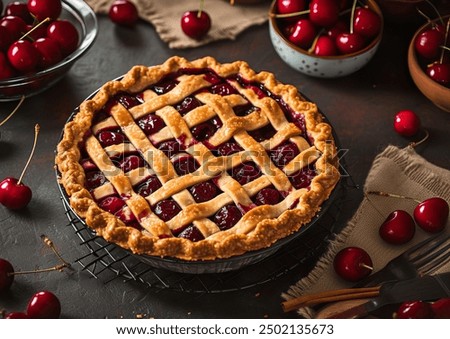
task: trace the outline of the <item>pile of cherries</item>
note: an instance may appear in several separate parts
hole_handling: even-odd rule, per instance
[[[14,1],[7,4],[3,10],[3,2],[0,0],[0,13],[4,13],[0,19],[0,80],[22,75],[32,74],[38,71],[45,70],[61,61],[75,51],[79,43],[79,35],[77,29],[70,21],[59,18],[62,10],[61,0],[29,0],[25,2]]]
[[[356,0],[351,6],[348,0],[277,0],[274,15],[282,32],[290,42],[314,55],[323,56],[343,55],[358,52],[370,44],[380,31],[382,22],[380,16],[368,7],[356,7]]]
[[[61,311],[61,305],[57,296],[49,291],[41,291],[36,293],[30,298],[26,308],[26,312],[17,312],[3,313],[3,317],[6,319],[50,319],[59,318]],[[10,262],[4,259],[0,258],[0,295],[1,295],[7,292],[11,286],[14,280],[14,269]]]
[[[414,41],[414,47],[420,63],[428,76],[437,83],[450,88],[450,36],[449,32],[450,22],[450,17],[446,23],[441,19],[435,22],[431,22],[429,26],[423,31],[417,35]]]

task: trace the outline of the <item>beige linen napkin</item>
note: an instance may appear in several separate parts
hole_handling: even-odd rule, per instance
[[[344,282],[335,273],[332,266],[333,257],[341,249],[348,246],[357,246],[365,249],[370,255],[374,264],[374,271],[381,269],[390,260],[408,248],[431,235],[416,226],[416,233],[412,241],[407,244],[399,246],[386,244],[379,236],[378,231],[380,225],[393,210],[400,209],[408,211],[411,215],[417,203],[411,200],[371,195],[366,195],[352,218],[308,276],[302,279],[292,286],[281,296],[287,300],[308,293],[318,292],[333,289],[350,287],[351,283]],[[450,202],[450,171],[433,165],[417,154],[411,146],[401,149],[389,145],[383,152],[376,157],[370,170],[364,186],[365,192],[372,191],[381,191],[411,197],[421,201],[434,196],[438,196]],[[305,317],[314,317],[314,311],[308,308],[298,310],[299,314]],[[450,262],[438,271],[450,271]],[[450,222],[448,221],[444,232],[450,233]]]
[[[177,49],[190,48],[200,46],[217,40],[226,39],[235,39],[239,33],[253,25],[258,25],[264,23],[268,18],[268,14],[270,2],[266,1],[260,1],[250,5],[239,4],[237,0],[233,7],[228,0],[205,0],[204,5],[204,10],[211,16],[211,28],[207,36],[202,39],[197,41],[186,36],[182,31],[180,25],[182,14],[186,11],[199,9],[200,0],[129,0],[136,4],[140,18],[152,24],[155,28],[162,40],[167,43],[170,48]],[[111,5],[114,0],[85,0],[96,13],[107,14]]]

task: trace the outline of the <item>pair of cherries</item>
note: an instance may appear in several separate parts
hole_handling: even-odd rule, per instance
[[[294,44],[299,47],[306,50],[310,53],[320,56],[327,56],[351,54],[360,51],[370,43],[379,33],[381,29],[381,19],[379,15],[367,7],[356,7],[356,0],[353,4],[350,9],[346,0],[341,1],[331,0],[311,0],[308,5],[305,0],[277,0],[276,5],[276,13],[271,15],[279,19],[279,22],[287,39]],[[349,9],[351,13],[349,21],[341,19],[348,11]]]
[[[58,297],[49,291],[41,291],[34,294],[30,299],[27,305],[26,312],[12,312],[3,314],[5,319],[25,319],[29,318],[36,319],[50,319],[59,318],[61,311],[61,305]],[[14,280],[14,269],[10,262],[4,259],[0,258],[0,295],[6,292],[12,284]]]
[[[443,298],[433,302],[417,301],[409,301],[402,303],[394,314],[393,317],[397,319],[450,319],[450,298]]]
[[[426,73],[431,79],[440,84],[450,88],[450,37],[448,39],[450,27],[450,17],[446,23],[441,19],[441,23],[434,23],[430,24],[430,27],[419,33],[414,40],[414,48]]]
[[[73,52],[77,48],[79,41],[78,31],[70,21],[59,18],[62,10],[61,0],[28,0],[28,3],[12,2],[5,6],[5,14],[0,20],[0,79],[6,79],[21,75],[25,75],[51,67]]]

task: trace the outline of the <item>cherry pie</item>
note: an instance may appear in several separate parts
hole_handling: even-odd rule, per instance
[[[243,60],[223,65],[209,56],[191,62],[179,57],[172,57],[161,65],[152,67],[134,66],[122,79],[108,82],[91,98],[82,103],[72,121],[65,125],[63,137],[58,146],[56,160],[61,183],[70,199],[71,208],[100,236],[135,253],[191,260],[209,260],[228,257],[267,247],[299,229],[313,218],[333,190],[339,179],[336,148],[333,140],[331,127],[325,122],[314,104],[303,99],[294,86],[282,84],[269,72],[255,73]]]

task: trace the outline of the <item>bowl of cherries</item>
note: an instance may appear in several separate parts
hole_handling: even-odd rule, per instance
[[[97,34],[97,18],[91,8],[83,0],[42,0],[12,1],[8,3],[4,0],[0,0],[0,101],[11,101],[37,94],[49,88],[64,76],[78,59],[92,46]]]
[[[357,71],[369,62],[378,49],[381,40],[383,28],[383,15],[375,0],[365,0],[362,4],[357,0],[274,0],[269,11],[269,24],[271,41],[276,51],[284,62],[296,70],[307,75],[323,78],[333,78],[345,76]]]
[[[446,111],[450,112],[450,16],[446,16],[430,21],[419,28],[414,35],[410,43],[408,51],[408,65],[411,77],[418,88],[423,94],[437,106]]]

